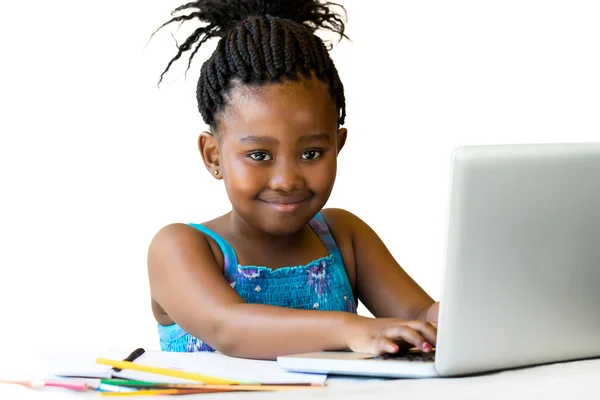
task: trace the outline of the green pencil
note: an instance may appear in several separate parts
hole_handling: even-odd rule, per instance
[[[292,390],[316,388],[321,388],[324,386],[307,383],[285,384],[253,384],[249,385],[241,384],[210,384],[164,383],[158,383],[142,381],[122,379],[102,379],[101,382],[103,384],[124,387],[137,388],[160,389],[222,389],[228,391],[265,391],[288,390]]]
[[[170,383],[160,383],[141,381],[136,380],[118,379],[101,379],[101,383],[104,384],[116,386],[136,388],[167,388],[190,389],[202,389],[207,387],[203,384],[196,384],[192,383],[190,384],[182,383],[178,384]]]
[[[119,386],[134,387],[152,387],[156,384],[155,383],[143,381],[134,380],[120,379],[101,379],[101,383],[104,384]]]

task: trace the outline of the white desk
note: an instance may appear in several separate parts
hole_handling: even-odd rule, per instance
[[[368,398],[385,399],[459,399],[463,400],[474,399],[511,399],[515,398],[538,399],[600,399],[600,359],[589,360],[549,365],[517,370],[505,371],[481,376],[446,379],[400,380],[390,380],[386,381],[369,379],[330,378],[328,388],[311,391],[262,393],[231,393],[188,395],[184,397],[173,397],[181,400],[210,399],[222,400],[239,399],[297,400],[304,399],[350,399],[355,400]],[[45,389],[37,391],[12,385],[0,385],[0,399],[38,399],[42,400],[63,399],[85,399],[96,398],[94,393],[74,393],[61,390]],[[3,358],[0,362],[0,373],[5,373],[9,371],[10,360]],[[29,365],[35,358],[16,360],[12,365]],[[131,398],[149,399],[147,397],[126,397]]]

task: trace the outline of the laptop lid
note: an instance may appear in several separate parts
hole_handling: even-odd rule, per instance
[[[453,153],[447,229],[447,235],[435,369],[442,375],[458,375],[560,361],[600,356],[600,179],[600,143],[583,144],[549,144],[476,146],[459,148]]]

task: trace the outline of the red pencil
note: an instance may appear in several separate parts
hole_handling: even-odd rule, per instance
[[[0,383],[15,384],[25,386],[30,388],[37,389],[44,387],[56,387],[79,391],[84,391],[88,389],[87,383],[82,381],[62,380],[0,380]]]

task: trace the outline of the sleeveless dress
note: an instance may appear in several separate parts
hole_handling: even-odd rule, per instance
[[[238,264],[236,255],[232,247],[224,239],[214,232],[199,224],[189,224],[212,238],[219,246],[224,256],[224,276],[234,290],[248,303],[256,303],[297,309],[335,311],[356,313],[357,306],[340,252],[322,215],[318,213],[309,223],[328,251],[329,255],[312,261],[306,265],[285,267],[273,270],[262,266],[242,266]],[[163,351],[185,352],[208,351],[215,351],[210,345],[186,332],[176,324],[166,325],[158,324],[160,346]]]

